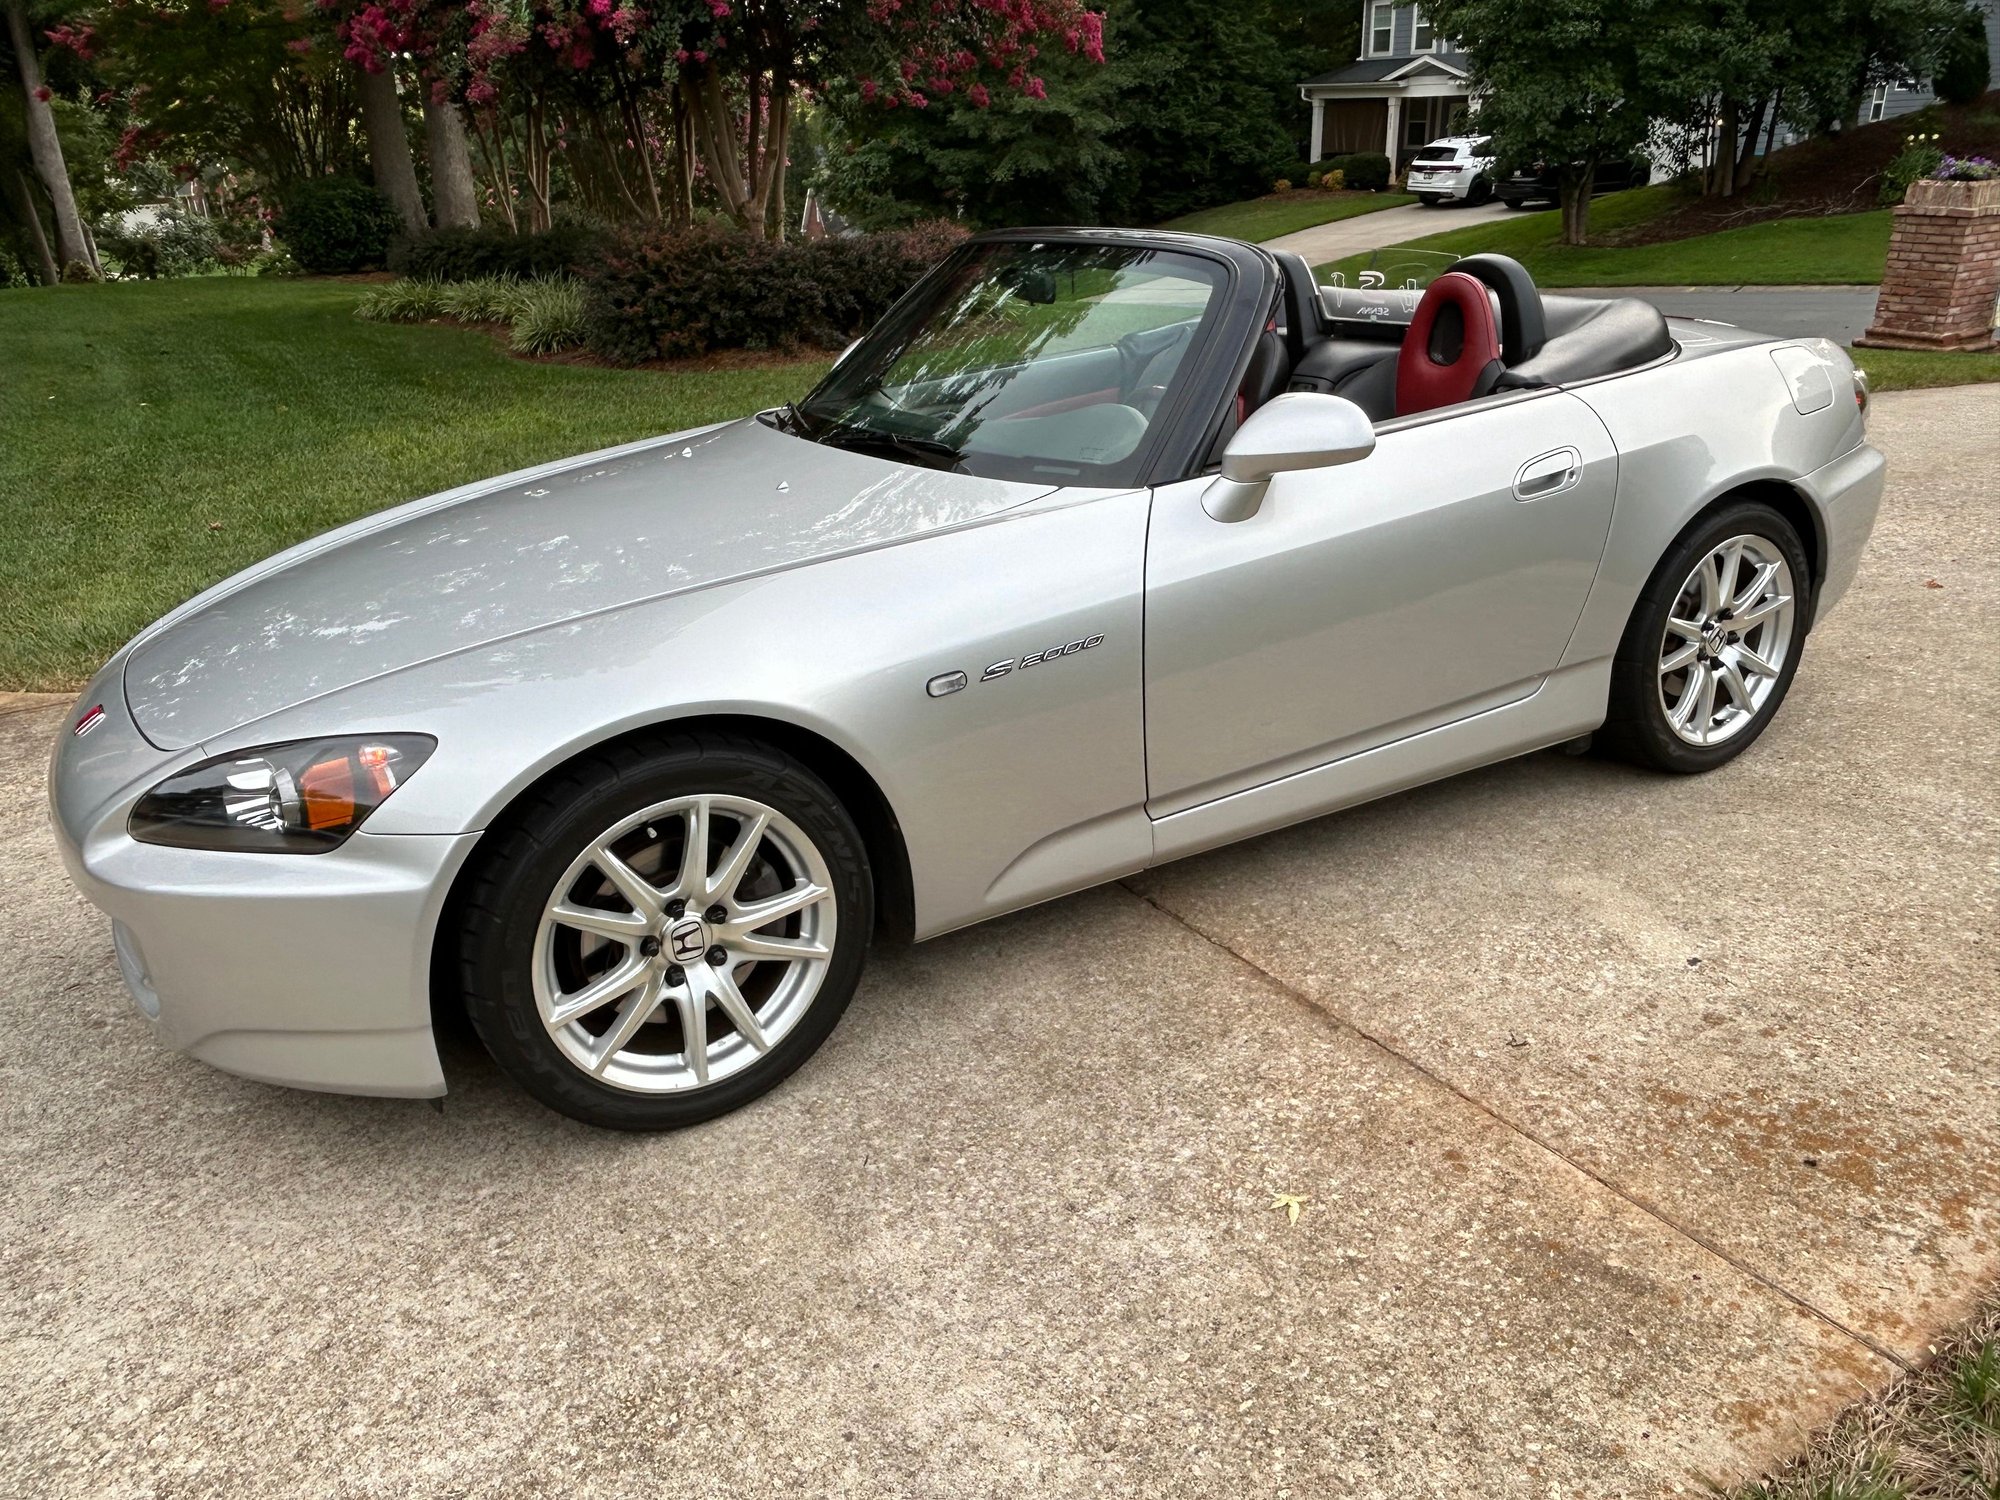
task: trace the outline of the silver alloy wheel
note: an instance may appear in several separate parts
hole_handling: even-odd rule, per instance
[[[1680,739],[1695,746],[1712,746],[1728,741],[1751,725],[1775,688],[1793,648],[1795,605],[1793,578],[1781,547],[1765,537],[1744,533],[1720,543],[1696,564],[1677,596],[1661,641],[1658,671],[1660,701],[1670,727]]]
[[[541,1020],[567,1059],[590,1077],[638,1093],[683,1092],[716,1083],[754,1064],[796,1026],[820,991],[834,947],[838,912],[831,873],[814,842],[784,813],[749,798],[698,794],[661,803],[621,820],[586,847],[557,884],[541,916],[534,952],[534,990]]]

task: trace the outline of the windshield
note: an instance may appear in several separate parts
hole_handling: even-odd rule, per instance
[[[1187,355],[1227,272],[1203,257],[1137,246],[1004,243],[981,247],[959,262],[920,304],[901,311],[846,359],[792,412],[798,432],[811,440],[983,476],[1071,484],[1113,485],[1137,482],[1150,426],[1181,389]]]

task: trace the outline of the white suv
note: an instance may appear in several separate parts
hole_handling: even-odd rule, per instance
[[[1490,141],[1486,137],[1444,137],[1419,149],[1411,159],[1406,176],[1406,189],[1428,206],[1450,201],[1483,202],[1492,196],[1493,186],[1490,171],[1494,163]]]

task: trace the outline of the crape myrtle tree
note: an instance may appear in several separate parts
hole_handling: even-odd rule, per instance
[[[44,76],[43,55],[56,47],[47,34],[50,29],[64,26],[64,17],[56,6],[30,4],[28,0],[0,0],[5,12],[4,51],[13,82],[18,88],[19,121],[40,195],[24,173],[10,165],[6,168],[14,179],[5,198],[35,247],[35,262],[46,280],[52,268],[61,273],[77,265],[94,274],[97,266],[95,251],[80,215],[53,108],[55,92]],[[49,212],[54,243],[52,252],[41,223],[41,196]]]
[[[363,6],[343,27],[349,51],[364,45],[382,57],[406,50],[423,60],[431,98],[465,103],[484,164],[506,203],[519,191],[531,228],[547,223],[559,158],[587,202],[668,223],[688,222],[696,187],[742,230],[778,235],[798,101],[842,87],[875,110],[920,109],[958,94],[984,105],[1000,92],[1038,99],[1047,93],[1038,62],[1048,52],[1101,61],[1101,18],[1078,0],[621,0],[391,0]]]
[[[1101,19],[1081,0],[107,0],[93,15],[115,106],[126,113],[129,153],[243,162],[277,186],[354,166],[358,133],[375,180],[410,230],[478,223],[481,207],[518,229],[548,228],[560,204],[596,220],[686,225],[704,208],[755,234],[781,234],[788,162],[801,103],[843,89],[877,112],[919,111],[940,100],[1045,98],[1044,62],[1101,60]]]
[[[1104,15],[1102,66],[1062,55],[1047,58],[1047,98],[1013,96],[977,108],[962,92],[917,111],[875,111],[850,91],[834,91],[828,104],[838,128],[819,179],[831,202],[866,224],[892,224],[931,214],[962,211],[978,224],[1073,222],[1151,223],[1185,211],[1262,193],[1304,152],[1308,114],[1299,103],[1295,82],[1354,52],[1359,7],[1350,0],[1110,0]]]

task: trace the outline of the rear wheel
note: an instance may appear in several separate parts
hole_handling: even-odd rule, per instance
[[[503,1069],[544,1104],[587,1123],[633,1130],[671,1129],[714,1117],[762,1095],[800,1065],[830,1033],[857,986],[873,916],[871,885],[861,836],[830,790],[801,764],[749,741],[690,734],[585,757],[540,790],[511,817],[473,879],[460,933],[463,990],[472,1024]]]
[[[1762,502],[1737,502],[1702,520],[1671,547],[1637,602],[1614,663],[1609,714],[1598,741],[1608,752],[1664,771],[1690,773],[1714,769],[1741,753],[1764,731],[1788,691],[1800,659],[1810,608],[1811,577],[1802,542],[1791,522]]]

